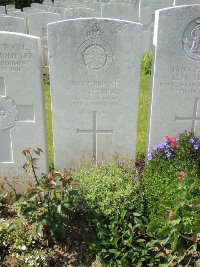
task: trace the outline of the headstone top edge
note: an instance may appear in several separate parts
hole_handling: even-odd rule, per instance
[[[169,7],[158,9],[155,11],[155,15],[156,13],[160,14],[162,11],[162,13],[166,12],[170,10],[179,10],[177,9],[181,10],[182,8],[182,10],[191,8],[195,7],[195,8],[199,6],[200,9],[200,4],[193,4],[191,5],[187,5],[175,6]]]
[[[14,20],[24,20],[24,18],[19,17],[15,17],[8,15],[3,15],[5,16],[0,16],[2,18],[12,18]],[[13,9],[13,11],[14,11],[14,10]]]
[[[3,33],[5,35],[15,36],[19,36],[23,38],[31,39],[40,40],[40,37],[32,35],[26,34],[15,32],[1,31],[0,32],[0,33],[3,37]]]
[[[69,22],[82,21],[97,21],[95,22],[100,21],[98,22],[103,21],[118,22],[122,23],[126,23],[141,27],[143,27],[142,23],[136,22],[125,20],[114,19],[108,18],[101,18],[91,17],[89,18],[78,18],[74,19],[62,20],[54,22],[48,24],[48,29],[54,27],[56,27],[56,25],[61,24],[65,24]]]

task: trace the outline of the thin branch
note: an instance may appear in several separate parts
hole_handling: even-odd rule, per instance
[[[15,195],[16,197],[17,195],[17,193],[15,188],[11,185],[7,179],[8,178],[4,178],[4,179],[9,187],[11,188]]]
[[[35,179],[38,186],[40,185],[39,180],[38,182],[37,176],[35,170],[35,168],[33,164],[33,159],[31,154],[29,150],[28,153],[29,151],[29,155],[31,160],[31,166],[34,176]]]
[[[178,233],[179,235],[180,236],[185,239],[194,243],[196,243],[194,242],[196,241],[191,238],[185,236],[180,233]]]

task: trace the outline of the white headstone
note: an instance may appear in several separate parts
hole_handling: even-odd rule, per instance
[[[55,161],[55,166],[61,170],[65,168],[74,168],[80,163],[83,157],[97,160],[102,154],[106,156],[116,154],[120,156],[126,156],[135,159],[137,127],[140,70],[141,42],[142,24],[117,20],[101,19],[93,19],[79,19],[56,22],[48,25],[49,54],[50,62],[51,90],[52,105]]]
[[[156,10],[165,8],[173,6],[173,0],[152,0],[154,1],[146,0],[140,0],[140,23],[142,23],[144,25],[150,26],[151,23],[154,23],[155,13]]]
[[[48,65],[48,53],[47,34],[47,24],[50,23],[61,20],[60,19],[60,15],[55,13],[47,12],[40,12],[36,13],[30,13],[28,16],[29,34],[41,37],[41,41],[43,49],[43,55],[44,65]]]
[[[174,0],[174,6],[187,5],[189,5],[200,4],[200,0]]]
[[[6,5],[6,10],[8,11],[15,10],[15,5]]]
[[[185,131],[192,132],[200,136],[200,5],[193,6],[183,6],[160,10],[156,13],[155,36],[154,42],[155,46],[155,57],[153,81],[150,119],[149,142],[149,148],[158,143],[167,135],[178,136],[178,134]]]
[[[5,6],[0,6],[0,14],[6,14],[6,11]]]
[[[63,7],[53,7],[52,9],[54,14],[55,13],[56,13],[60,15],[60,19],[63,20],[64,18],[65,8]]]
[[[110,3],[111,3],[115,4],[113,3],[118,4],[124,3],[125,4],[130,4],[130,0],[110,0],[109,4]]]
[[[80,7],[76,8],[73,8],[65,9],[64,16],[65,19],[69,19],[82,18],[93,17],[97,17],[97,13],[95,9]]]
[[[33,8],[41,8],[43,6],[39,3],[32,3],[31,6]]]
[[[53,6],[53,2],[50,0],[44,0],[42,4],[43,5]]]
[[[124,4],[103,4],[101,7],[101,13],[103,18],[108,18],[119,19],[123,20],[136,21],[136,23],[139,19],[139,10],[137,9],[132,5]]]
[[[26,23],[25,19],[17,17],[7,16],[0,16],[0,31],[16,32],[21,33],[26,33]]]
[[[31,7],[24,7],[23,10],[23,12],[27,12],[31,10],[33,10],[33,8]]]
[[[3,179],[5,177],[10,178],[17,177],[25,183],[27,183],[33,175],[26,176],[22,167],[26,160],[21,151],[28,148],[41,148],[44,152],[41,156],[38,163],[39,169],[36,174],[47,173],[48,169],[47,156],[47,149],[45,129],[45,115],[43,89],[43,78],[41,72],[41,47],[39,38],[31,36],[20,34],[4,32],[0,32],[0,49],[1,53],[0,70],[0,156],[0,178]]]
[[[27,23],[28,15],[26,12],[16,11],[9,11],[6,13],[10,16],[17,17],[25,19],[25,25],[26,29],[25,32],[28,33],[28,27]]]

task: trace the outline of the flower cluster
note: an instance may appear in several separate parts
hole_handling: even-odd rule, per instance
[[[172,153],[172,150],[175,149],[179,148],[180,147],[179,142],[178,144],[179,139],[178,137],[174,138],[170,136],[166,136],[162,142],[158,145],[154,145],[153,150],[153,151],[149,151],[148,153],[148,157],[147,158],[149,162],[152,159],[154,151],[158,151],[163,152],[164,152],[164,153],[167,158],[171,157]]]
[[[194,149],[195,150],[199,150],[200,148],[200,136],[196,137],[192,137],[189,141],[192,145]]]

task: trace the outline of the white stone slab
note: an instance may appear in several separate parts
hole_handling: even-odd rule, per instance
[[[26,30],[25,28],[25,33],[28,33],[28,26],[27,21],[28,23],[27,19],[28,21],[28,16],[27,12],[15,11],[9,11],[6,13],[10,16],[17,17],[25,19],[25,24]]]
[[[102,18],[106,18],[119,19],[124,20],[133,21],[137,22],[139,19],[139,10],[132,5],[124,4],[112,4],[108,3],[110,4],[103,4],[101,7],[101,14]]]
[[[53,2],[50,0],[44,0],[42,4],[43,5],[53,6]]]
[[[143,25],[147,25],[148,26],[152,23],[154,23],[155,13],[156,10],[165,8],[173,6],[173,0],[152,0],[154,1],[146,0],[140,0],[140,20],[139,20]]]
[[[141,24],[116,20],[102,19],[79,19],[56,22],[48,25],[49,54],[50,62],[51,91],[53,120],[55,166],[62,171],[65,168],[75,168],[81,161],[83,156],[92,160],[99,158],[101,154],[108,156],[113,154],[121,156],[125,155],[134,159],[135,156],[137,125],[140,70],[141,42],[142,26]]]
[[[187,5],[189,5],[200,4],[200,0],[174,0],[174,6]]]
[[[15,10],[15,5],[6,5],[6,10],[8,11]]]
[[[82,18],[93,17],[97,17],[97,13],[95,9],[80,7],[76,8],[73,8],[65,9],[64,16],[65,19],[69,19]]]
[[[41,47],[39,38],[31,36],[20,34],[4,32],[0,32],[0,49],[1,53],[0,70],[0,156],[0,179],[7,178],[17,177],[25,183],[31,179],[33,181],[32,174],[27,177],[22,167],[26,160],[21,151],[28,148],[40,148],[45,152],[42,154],[38,163],[39,169],[36,174],[47,173],[48,170],[47,149],[45,129],[45,114],[44,105],[43,84],[41,60]],[[17,188],[21,188],[20,184]]]
[[[54,14],[55,13],[56,13],[60,15],[60,19],[63,20],[64,18],[65,8],[63,7],[53,7],[52,9]]]
[[[39,3],[32,3],[31,6],[33,8],[41,8],[43,6]]]
[[[25,19],[17,17],[8,16],[3,15],[5,16],[0,16],[0,31],[16,32],[21,33],[26,33],[26,23]]]
[[[200,135],[200,40],[199,36],[200,28],[200,5],[182,6],[161,10],[156,13],[156,19],[154,44],[156,45],[153,82],[150,119],[149,142],[149,148],[158,143],[167,135],[178,136],[178,134],[186,130],[193,132],[197,135]]]
[[[31,7],[24,7],[23,10],[23,12],[27,12],[31,10],[33,10],[33,8]]]
[[[6,11],[5,6],[0,6],[0,14],[6,14]]]
[[[126,4],[130,4],[130,0],[110,0],[109,4],[110,3],[121,4],[122,3]]]
[[[48,53],[47,34],[47,24],[50,23],[58,21],[61,19],[59,14],[55,13],[47,12],[39,12],[37,13],[30,13],[28,16],[28,20],[29,34],[41,37],[41,41],[43,49],[44,50],[43,55],[44,65],[48,65]]]

